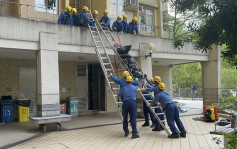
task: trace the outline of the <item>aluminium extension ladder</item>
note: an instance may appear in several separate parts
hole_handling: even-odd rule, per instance
[[[108,55],[105,47],[98,29],[96,25],[96,22],[102,31],[105,37],[108,41],[114,52],[117,56],[119,60],[119,62],[122,68],[125,69],[129,70],[124,63],[118,53],[116,48],[116,44],[113,43],[116,41],[115,38],[111,32],[107,27],[101,25],[97,20],[92,17],[91,11],[88,11],[91,13],[88,13],[95,22],[95,27],[90,26],[88,25],[89,28],[95,44],[96,46],[96,52],[99,58],[101,66],[105,75],[107,82],[111,87],[110,89],[111,91],[115,102],[118,107],[121,107],[122,103],[117,101],[116,98],[119,95],[114,94],[114,90],[118,90],[120,89],[119,87],[115,88],[113,88],[112,83],[114,82],[109,81],[109,77],[110,77],[108,73],[108,68],[104,67],[107,66],[104,64],[107,64],[110,68],[110,72],[114,72],[114,70],[111,62]],[[152,106],[148,106],[150,111],[151,111],[156,119],[164,129],[169,136],[171,134],[168,129],[167,129],[163,123],[165,120],[164,121],[160,120],[159,115],[164,115],[164,112],[160,113],[156,113],[155,110],[156,109],[158,108],[162,110],[160,111],[163,111],[161,106],[159,105],[151,107]],[[149,94],[143,94],[140,90],[139,92],[141,95],[144,102],[145,102],[147,106],[152,100],[145,100],[147,99],[143,96],[150,96],[154,99],[153,95],[149,92]],[[122,108],[118,108],[121,118],[122,121],[123,119],[122,112]],[[104,55],[103,57],[101,51],[100,53],[101,48],[104,53]],[[104,62],[103,59],[106,59],[110,62]],[[146,86],[142,80],[143,87],[147,87]],[[135,62],[136,62],[134,58],[131,56]],[[137,66],[139,67],[140,66],[136,63]],[[131,71],[130,74],[132,75]],[[102,44],[97,44],[100,43]]]

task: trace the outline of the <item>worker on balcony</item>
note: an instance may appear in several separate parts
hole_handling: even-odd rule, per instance
[[[94,10],[92,16],[93,14],[93,19],[90,19],[93,21],[94,18],[94,22],[88,24],[91,26],[94,26],[95,28],[95,21],[97,17],[98,13],[98,11],[96,10]]]
[[[138,18],[137,17],[133,17],[132,22],[129,23],[128,32],[131,34],[135,34],[136,31],[136,35],[139,35],[138,27],[137,22],[138,22]]]
[[[129,16],[125,15],[123,17],[122,23],[123,21],[123,26],[124,28],[123,33],[128,33],[128,25],[127,21],[128,17]]]
[[[70,6],[67,6],[66,9],[66,11],[61,13],[61,14],[58,20],[58,24],[73,25],[73,21],[71,13],[72,9]]]
[[[102,23],[100,24],[106,27],[108,27],[109,30],[111,30],[110,25],[110,18],[108,16],[108,10],[104,10],[104,15],[100,20],[99,22]]]
[[[120,16],[118,16],[116,21],[113,23],[112,28],[112,29],[117,32],[121,32],[125,29],[124,28],[122,21],[122,17]]]
[[[167,122],[172,132],[172,134],[167,137],[169,138],[179,138],[180,136],[186,138],[186,131],[179,117],[179,113],[177,105],[175,104],[174,103],[169,94],[165,91],[164,91],[166,87],[164,83],[159,83],[158,90],[159,94],[155,96],[155,98],[150,105],[151,106],[152,106],[159,102],[164,110],[166,114]],[[176,126],[177,124],[179,130],[178,132],[177,127],[176,129],[174,121],[175,123],[176,121]],[[181,132],[179,135],[179,132],[180,131]]]
[[[154,97],[156,97],[157,96],[159,92],[158,91],[158,86],[161,81],[161,78],[159,76],[155,76],[154,79],[154,86],[152,86],[148,84],[147,85],[148,88],[141,90],[141,92],[145,92],[149,91],[150,92],[154,92]],[[155,119],[153,125],[150,127],[154,129],[151,130],[154,131],[159,131],[164,130],[164,128],[160,126],[160,124],[157,119]],[[157,113],[164,113],[160,110],[162,109],[156,108],[155,111]],[[159,116],[160,120],[164,120],[164,115],[159,115],[158,118]],[[156,128],[153,128],[154,126]]]
[[[90,19],[89,19],[87,14],[88,10],[89,10],[87,6],[83,6],[82,11],[83,12],[79,15],[78,20],[79,18],[79,26],[83,27],[87,27],[89,23],[93,23],[94,22]]]
[[[123,129],[125,133],[125,136],[126,138],[129,134],[128,123],[128,114],[130,115],[130,119],[132,128],[132,139],[139,138],[137,127],[136,121],[137,115],[137,106],[136,102],[137,90],[135,86],[133,84],[132,86],[133,78],[130,76],[128,76],[126,77],[126,81],[127,85],[121,90],[121,96],[123,96],[123,103],[122,107],[123,113]]]
[[[77,9],[76,8],[72,8],[72,16],[73,22],[73,26],[79,26],[78,19],[78,15],[81,15],[77,13]]]
[[[143,111],[145,119],[145,123],[141,126],[144,127],[150,126],[149,120],[149,116],[150,114],[150,118],[152,122],[153,127],[155,124],[155,118],[153,114],[150,110],[145,101],[143,99]],[[145,76],[144,74],[145,79],[143,83],[143,85],[147,86],[147,88],[151,88],[146,85],[149,84],[149,86],[153,87],[154,86],[153,84],[150,80],[154,80],[153,79],[152,77],[149,81],[147,78],[146,74]],[[145,95],[143,96],[147,99],[146,100],[150,101],[152,100],[151,95],[148,94],[151,94],[147,91],[142,93]]]

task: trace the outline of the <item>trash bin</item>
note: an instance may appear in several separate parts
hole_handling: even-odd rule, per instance
[[[67,114],[69,114],[73,116],[73,117],[77,117],[78,116],[79,104],[79,98],[77,97],[68,97],[67,108]]]
[[[1,100],[0,101],[0,122],[5,123],[9,123],[13,122],[13,109],[14,101],[13,101],[11,96],[2,96]]]
[[[29,109],[31,102],[31,100],[27,98],[21,98],[23,99],[18,99],[17,98],[16,103],[18,107],[18,121],[21,122],[28,122],[29,120]]]
[[[67,105],[67,100],[60,100],[60,114],[66,114],[66,111],[67,107],[66,109]]]

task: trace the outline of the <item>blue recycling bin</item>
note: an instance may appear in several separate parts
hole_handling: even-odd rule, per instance
[[[2,96],[2,99],[0,101],[0,122],[3,123],[9,123],[13,122],[13,108],[14,102],[11,97],[12,96]]]

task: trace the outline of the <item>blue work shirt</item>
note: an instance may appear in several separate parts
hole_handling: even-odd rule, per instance
[[[120,91],[120,95],[123,97],[123,101],[130,100],[136,100],[137,92],[137,90],[135,86],[131,84],[127,84],[127,85],[123,87],[124,88]]]
[[[146,78],[147,83],[151,86],[155,86],[151,83],[153,82],[151,82]],[[149,95],[143,97],[147,98],[151,98],[151,96]],[[149,94],[149,92],[147,91],[145,92],[142,93],[144,94]],[[150,88],[148,85],[147,88]]]
[[[72,25],[73,25],[73,22],[72,15],[68,14],[67,13],[67,16],[65,12],[62,12],[58,20],[58,24]]]
[[[111,78],[115,83],[120,85],[120,90],[125,86],[127,85],[126,80],[127,79],[118,79],[112,75],[111,74]],[[134,81],[133,79],[132,84],[132,85],[137,86],[141,83],[138,81]]]
[[[154,92],[154,96],[155,98],[158,93],[159,93],[158,90],[158,84],[156,84],[156,86],[155,84],[153,88],[147,88],[146,91]]]
[[[117,28],[117,32],[121,32],[125,29],[124,28],[122,21],[120,23],[116,20],[113,24],[112,27],[113,31],[115,27]]]
[[[79,15],[72,15],[72,19],[73,21],[72,25],[74,26],[78,26],[79,25],[78,22],[78,17],[77,16]]]
[[[80,15],[80,16],[79,20],[81,20],[79,21],[80,24],[80,26],[85,27],[87,27],[88,23],[93,23],[93,20],[89,19],[87,13],[83,11]],[[82,21],[81,23],[80,21]]]
[[[92,23],[89,23],[89,25],[95,27],[95,22],[94,24],[93,19],[96,20],[95,19],[94,15],[92,20],[91,18],[90,21],[91,19]]]
[[[123,28],[123,33],[128,33],[128,24],[126,20],[122,20],[123,25],[124,29]]]
[[[170,96],[169,93],[168,93],[165,91],[160,91],[155,97],[155,98],[152,102],[153,105],[157,103],[158,102],[161,104],[162,108],[165,108],[167,104],[172,103],[173,103],[173,101]]]
[[[100,20],[99,22],[102,23],[103,22],[105,26],[109,28],[110,30],[110,18],[109,17],[105,17],[103,16]]]
[[[134,34],[134,31],[136,31],[136,35],[140,34],[139,33],[138,29],[138,25],[137,24],[133,24],[133,22],[130,22],[129,24],[128,31],[130,34]]]

